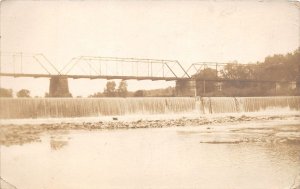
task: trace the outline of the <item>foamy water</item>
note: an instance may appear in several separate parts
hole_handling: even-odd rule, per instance
[[[250,112],[228,113],[201,114],[196,111],[191,113],[165,114],[144,115],[144,114],[125,115],[111,116],[84,117],[66,118],[46,118],[24,119],[1,119],[0,124],[5,125],[11,124],[15,125],[32,124],[40,124],[45,123],[49,124],[53,123],[81,123],[88,122],[93,123],[102,121],[103,122],[118,121],[122,121],[129,122],[127,121],[150,120],[161,120],[180,119],[184,118],[186,119],[207,118],[212,119],[232,116],[233,117],[237,117],[246,116],[256,118],[268,118],[268,116],[271,120],[273,116],[280,116],[287,119],[293,119],[299,115],[299,111],[292,111],[287,108],[274,108],[258,112]]]
[[[23,98],[19,99],[7,98],[0,98],[0,119],[30,119],[65,118],[94,117],[119,116],[129,116],[140,115],[144,116],[153,115],[168,115],[197,114],[202,115],[206,114],[227,113],[244,113],[253,112],[284,111],[300,111],[300,97],[290,97],[213,97],[191,98],[187,97],[155,98],[84,98],[80,99],[66,98],[43,98],[29,99]]]

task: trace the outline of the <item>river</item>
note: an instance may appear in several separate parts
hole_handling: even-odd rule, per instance
[[[255,189],[289,189],[293,186],[300,186],[300,96],[292,97],[208,97],[186,98],[182,97],[170,98],[84,98],[80,99],[66,98],[0,98],[0,118],[1,172],[0,188],[37,189],[62,189],[93,188],[118,189],[122,188],[135,189],[163,189],[170,188],[187,189],[200,188],[217,189],[221,188],[230,189],[238,188]]]
[[[92,131],[79,130],[57,131],[42,134],[40,142],[34,142],[21,145],[1,146],[1,177],[19,189],[70,189],[85,188],[94,189],[98,188],[115,189],[123,188],[138,189],[148,188],[161,189],[172,188],[177,189],[215,188],[276,189],[291,188],[297,176],[300,172],[300,127],[299,120],[293,118],[286,120],[279,120],[255,121],[236,123],[222,123],[198,126],[134,129],[124,129]]]

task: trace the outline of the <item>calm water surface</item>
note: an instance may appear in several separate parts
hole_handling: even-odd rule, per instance
[[[87,188],[91,189],[108,188],[131,188],[135,189],[152,188],[156,189],[177,188],[241,188],[262,189],[269,188],[276,189],[289,188],[293,183],[295,177],[300,171],[300,146],[299,125],[279,125],[273,126],[264,126],[252,128],[249,124],[249,128],[217,126],[185,127],[178,127],[151,129],[114,130],[106,131],[73,131],[66,133],[52,133],[43,135],[41,142],[5,147],[1,146],[1,176],[19,189],[68,189]]]

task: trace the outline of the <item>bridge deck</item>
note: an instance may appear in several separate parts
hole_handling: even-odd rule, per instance
[[[159,81],[157,80],[174,81],[194,80],[201,81],[213,81],[217,82],[228,81],[252,82],[294,82],[296,81],[292,81],[284,80],[286,81],[278,80],[264,80],[244,79],[227,79],[223,78],[209,79],[202,78],[202,79],[195,78],[181,77],[163,77],[143,76],[121,76],[101,75],[62,75],[42,74],[24,74],[4,73],[0,73],[0,77],[16,77],[14,78],[22,77],[41,78],[62,77],[74,79],[105,79],[109,80],[113,79],[130,80],[146,80]]]
[[[0,73],[0,76],[9,77],[23,77],[42,78],[61,77],[69,78],[74,79],[109,79],[107,80],[113,79],[132,80],[163,80],[167,81],[184,80],[189,80],[189,78],[168,77],[162,77],[144,76],[120,76],[102,75],[61,75],[43,74],[23,74],[5,73]]]

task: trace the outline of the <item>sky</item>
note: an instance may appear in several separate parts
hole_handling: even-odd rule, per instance
[[[56,68],[61,69],[71,58],[80,56],[128,57],[178,60],[184,68],[188,68],[191,63],[205,61],[227,62],[236,60],[241,63],[262,62],[267,55],[291,53],[298,48],[300,43],[300,3],[284,1],[159,1],[138,1],[134,0],[122,1],[54,1],[23,1],[7,0],[1,2],[1,55],[7,52],[42,53],[54,64]],[[33,78],[13,78],[1,77],[0,86],[6,88],[12,88],[15,92],[23,88],[30,89],[32,96],[43,96],[49,89],[49,79]],[[75,96],[86,96],[103,90],[107,80],[69,79],[70,92]],[[127,81],[129,90],[162,88],[175,85],[175,81],[137,81],[132,80]],[[25,70],[39,73],[41,69],[29,60],[22,63]],[[1,70],[9,69],[12,65],[8,59],[1,57]]]

